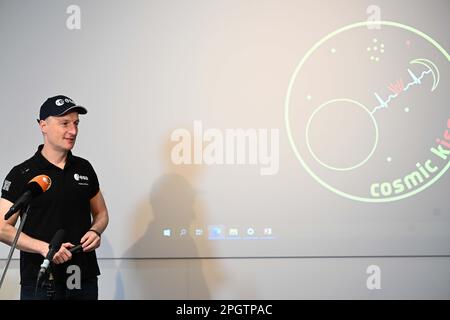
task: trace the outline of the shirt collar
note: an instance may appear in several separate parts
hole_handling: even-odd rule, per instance
[[[52,168],[56,166],[54,165],[47,160],[42,154],[42,150],[44,146],[42,143],[38,148],[37,152],[35,154],[35,158],[39,166],[43,169]],[[65,168],[74,163],[74,158],[71,151],[69,151],[67,155],[67,158]]]

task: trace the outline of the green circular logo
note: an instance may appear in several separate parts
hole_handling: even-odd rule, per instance
[[[336,194],[352,200],[366,202],[388,202],[404,199],[425,190],[443,176],[450,166],[450,115],[448,111],[446,85],[439,85],[440,81],[448,81],[450,55],[434,39],[415,28],[391,21],[354,22],[327,35],[310,48],[297,66],[290,80],[285,101],[285,123],[290,145],[296,157],[308,173],[324,187]]]

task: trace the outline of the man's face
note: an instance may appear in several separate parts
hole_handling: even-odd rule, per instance
[[[77,112],[73,112],[63,116],[57,117],[49,117],[45,120],[40,122],[40,126],[45,138],[45,143],[52,147],[55,151],[70,151],[74,147],[78,131],[79,117]]]

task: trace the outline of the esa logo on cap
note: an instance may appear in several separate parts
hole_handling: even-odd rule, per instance
[[[56,105],[59,106],[63,106],[65,102],[66,103],[70,103],[75,104],[75,102],[69,98],[64,98],[66,99],[57,99],[55,102]]]

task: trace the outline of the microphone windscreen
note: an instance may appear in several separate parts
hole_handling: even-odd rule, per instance
[[[39,175],[35,177],[28,183],[36,182],[41,188],[43,193],[44,192],[46,191],[50,188],[51,184],[51,178],[46,175]]]
[[[49,245],[49,247],[50,249],[59,250],[60,247],[64,240],[66,233],[67,232],[63,229],[59,229],[55,234],[52,239]]]

